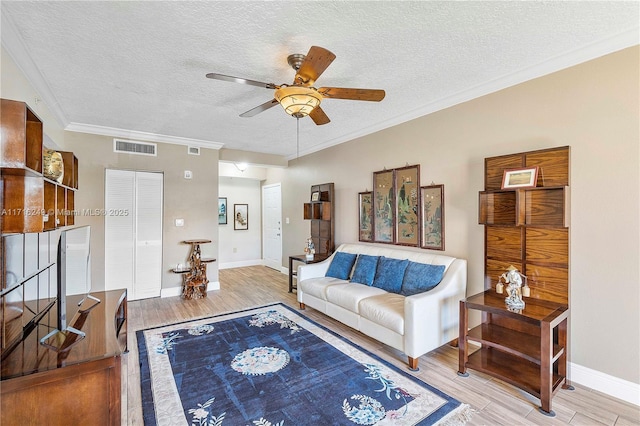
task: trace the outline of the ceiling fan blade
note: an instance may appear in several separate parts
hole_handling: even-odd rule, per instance
[[[385,91],[377,89],[365,89],[347,88],[325,87],[317,89],[323,97],[337,99],[346,99],[362,101],[373,101],[380,102],[385,96]]]
[[[326,124],[330,122],[330,120],[326,114],[321,108],[322,107],[318,106],[313,109],[309,115],[316,125],[321,125]]]
[[[265,88],[270,89],[276,89],[280,87],[272,83],[266,83],[253,80],[224,75],[216,73],[209,73],[205,75],[207,78],[225,81],[256,86]]]
[[[305,86],[312,86],[319,76],[323,73],[336,57],[333,53],[321,47],[316,46],[312,46],[309,51],[297,72],[295,77],[294,84],[301,84]]]
[[[260,105],[256,107],[241,114],[240,113],[240,117],[252,117],[274,106],[279,104],[279,102],[275,99],[273,99]]]

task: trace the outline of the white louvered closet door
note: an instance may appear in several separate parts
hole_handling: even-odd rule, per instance
[[[135,299],[140,299],[160,296],[162,263],[162,213],[163,175],[159,173],[136,172],[136,234],[134,288]]]
[[[159,173],[140,172],[106,169],[105,185],[105,290],[127,288],[129,300],[134,300],[159,296],[161,288],[162,238],[162,209],[163,175]]]

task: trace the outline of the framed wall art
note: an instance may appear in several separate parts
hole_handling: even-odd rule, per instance
[[[394,244],[395,228],[395,212],[394,181],[394,170],[384,170],[373,173],[373,192],[372,197],[373,209],[373,242]]]
[[[234,204],[234,230],[248,230],[248,204]]]
[[[418,246],[420,239],[420,221],[419,194],[420,186],[419,182],[420,170],[420,165],[414,165],[395,169],[395,178],[394,182],[395,196],[395,244],[399,245]]]
[[[501,189],[508,189],[531,188],[537,187],[538,166],[525,168],[505,170],[504,173]]]
[[[421,227],[422,231],[421,240],[421,248],[436,250],[444,250],[445,235],[444,212],[444,185],[432,185],[421,187],[420,197],[421,209]]]
[[[227,224],[227,198],[225,197],[219,197],[218,202],[218,223],[221,224]]]
[[[367,192],[361,192],[358,194],[359,216],[359,241],[370,242],[373,240],[372,227],[372,191]]]

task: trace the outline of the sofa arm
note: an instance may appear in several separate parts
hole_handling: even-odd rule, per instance
[[[321,262],[310,264],[299,264],[297,271],[297,278],[298,282],[311,278],[323,277],[326,273],[332,260],[333,256],[332,256]]]
[[[465,259],[456,259],[449,267],[441,283],[430,291],[406,297],[404,306],[405,310],[405,352],[408,356],[416,358],[458,337],[459,329],[459,301],[466,297],[467,277],[467,264]]]

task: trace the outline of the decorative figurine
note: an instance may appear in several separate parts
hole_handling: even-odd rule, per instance
[[[524,309],[525,303],[522,298],[522,275],[512,264],[507,270],[507,271],[500,276],[500,280],[504,280],[507,285],[506,289],[507,295],[505,301],[508,307],[513,310],[517,310]]]
[[[315,251],[315,245],[311,237],[310,236],[307,240],[306,246],[304,249],[304,251],[306,255],[307,260],[312,260],[314,259]]]

